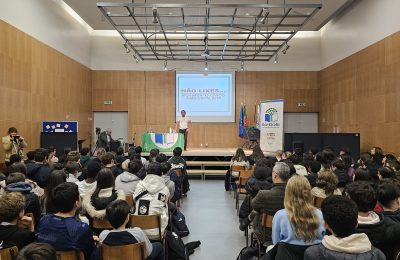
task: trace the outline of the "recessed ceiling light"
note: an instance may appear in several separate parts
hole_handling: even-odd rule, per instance
[[[173,15],[173,13],[171,12],[167,13],[170,15]]]
[[[249,13],[245,13],[246,16],[249,16]]]

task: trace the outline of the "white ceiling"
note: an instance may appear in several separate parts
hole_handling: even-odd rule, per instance
[[[322,9],[303,27],[302,31],[309,31],[318,30],[338,12],[354,0],[300,0],[302,1],[294,0],[253,0],[250,2],[244,2],[247,4],[266,4],[267,2],[270,4],[282,4],[284,1],[288,4],[303,4],[322,3]],[[98,9],[96,5],[100,0],[64,0],[64,2],[70,6],[85,22],[95,30],[112,30],[113,28],[110,23],[103,18],[101,13]],[[196,4],[205,3],[205,1],[193,0],[185,0],[187,1],[179,0],[148,0],[147,3],[159,3],[190,4],[188,3]],[[221,0],[211,0],[209,4],[219,4],[224,3],[239,4],[243,4],[244,0],[233,0],[229,1]],[[100,2],[126,3],[132,1],[122,0],[104,0]],[[144,0],[134,1],[136,3],[144,3]]]

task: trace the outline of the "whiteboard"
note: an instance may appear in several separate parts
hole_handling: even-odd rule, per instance
[[[111,128],[112,132],[112,139],[116,140],[122,137],[125,142],[128,142],[128,112],[94,112],[93,134],[95,141],[94,139],[94,143],[97,139],[95,132],[96,127],[100,127],[102,132],[107,128]]]
[[[284,113],[284,132],[287,133],[318,133],[318,113]]]

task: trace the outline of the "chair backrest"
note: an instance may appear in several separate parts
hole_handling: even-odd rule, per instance
[[[323,202],[325,198],[317,197],[315,197],[314,200],[314,206],[318,208],[321,208],[322,202]]]
[[[92,227],[98,229],[113,229],[112,225],[110,223],[107,219],[103,219],[93,218],[92,221]]]
[[[264,212],[263,214],[262,212],[261,221],[261,226],[265,227],[266,228],[272,228],[272,225],[273,215],[269,214]]]
[[[126,196],[126,202],[129,204],[127,205],[133,206],[134,204],[133,200],[133,196],[134,195],[130,194]]]
[[[179,169],[174,169],[177,176],[180,177],[181,176],[183,172],[182,169],[181,169],[177,168]]]
[[[63,260],[84,260],[85,258],[83,252],[79,251],[76,251],[73,250],[69,251],[57,251],[57,255],[58,259]]]
[[[240,170],[239,173],[239,177],[249,178],[253,173],[251,170]]]
[[[138,227],[142,229],[153,229],[157,228],[159,231],[159,239],[162,240],[163,236],[161,232],[161,215],[138,215],[130,214],[130,216],[129,223],[131,227]]]
[[[105,260],[113,260],[118,259],[122,257],[124,259],[145,260],[147,256],[144,242],[140,242],[140,243],[131,244],[122,246],[114,246],[104,245],[104,243],[101,247],[102,255],[102,259]]]
[[[235,172],[233,171],[238,172],[242,170],[245,170],[245,166],[241,166],[235,165],[233,166],[231,166],[231,172]]]
[[[3,260],[14,260],[18,253],[18,248],[15,246],[13,246],[13,247],[1,249],[0,252],[0,259]]]

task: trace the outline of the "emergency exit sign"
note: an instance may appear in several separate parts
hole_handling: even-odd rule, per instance
[[[105,105],[112,105],[112,100],[106,100],[102,103]]]

